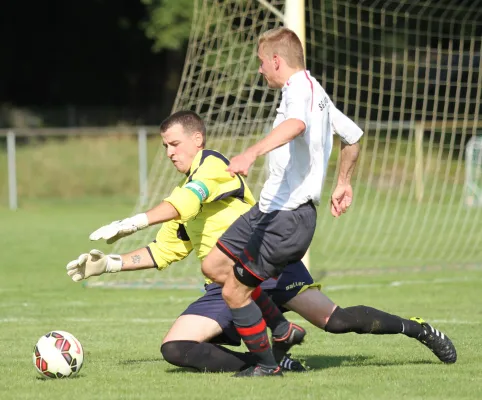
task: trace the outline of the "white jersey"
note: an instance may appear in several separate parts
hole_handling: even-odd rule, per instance
[[[357,142],[363,133],[357,125],[337,109],[316,79],[311,76],[309,72],[304,70],[293,74],[282,88],[282,97],[273,126],[275,128],[284,121],[290,119],[297,119],[303,121],[305,125],[305,131],[290,142],[268,153],[269,163],[269,176],[261,191],[259,205],[260,210],[265,213],[277,210],[292,210],[311,200],[318,206],[320,199],[321,191],[333,145],[333,133],[340,135],[343,141],[350,144]]]

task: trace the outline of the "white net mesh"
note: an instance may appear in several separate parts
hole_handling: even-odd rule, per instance
[[[361,155],[354,180],[355,200],[350,212],[337,221],[329,215],[327,204],[335,173],[337,153],[333,155],[319,215],[318,228],[311,250],[311,268],[315,273],[320,270],[414,267],[457,267],[482,261],[479,249],[481,243],[482,209],[468,206],[464,193],[466,146],[470,138],[482,133],[481,112],[482,82],[481,43],[482,31],[482,0],[405,1],[305,0],[307,69],[319,79],[337,106],[360,125],[365,132]],[[284,12],[285,1],[198,0],[195,4],[195,14],[185,67],[174,110],[191,109],[202,115],[208,125],[208,147],[218,150],[230,157],[248,146],[270,128],[279,99],[276,91],[267,90],[257,73],[256,42],[260,32],[284,24],[279,15]],[[193,257],[160,273],[156,271],[117,274],[97,280],[94,285],[179,287],[202,282],[198,261]],[[150,173],[149,207],[165,198],[181,178],[160,151]],[[157,227],[126,238],[114,249],[117,253],[146,245],[155,235]],[[263,161],[259,160],[247,181],[257,196],[265,178]]]

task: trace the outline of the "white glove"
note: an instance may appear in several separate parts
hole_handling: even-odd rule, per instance
[[[101,239],[107,240],[107,243],[110,244],[116,241],[121,238],[129,235],[139,230],[146,228],[149,224],[147,215],[145,213],[141,213],[127,219],[115,221],[107,225],[103,226],[95,231],[89,236],[90,240],[95,241]]]
[[[106,255],[98,250],[94,249],[87,253],[81,254],[77,259],[70,262],[66,265],[67,273],[75,283],[93,276],[98,276],[104,273],[114,273],[120,271],[122,268],[122,256],[113,254]]]

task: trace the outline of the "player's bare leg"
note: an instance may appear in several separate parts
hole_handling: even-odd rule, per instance
[[[324,329],[330,318],[337,306],[325,295],[316,288],[312,288],[304,291],[296,296],[285,304],[284,306],[288,309],[295,312],[314,325],[322,329]]]
[[[238,333],[250,352],[256,355],[258,360],[257,365],[249,368],[235,375],[236,377],[259,376],[282,376],[281,369],[275,359],[270,345],[266,323],[259,308],[251,298],[251,294],[254,288],[247,286],[240,282],[233,271],[224,284],[222,294],[224,299],[231,310],[234,324]]]
[[[289,322],[270,298],[259,286],[255,288],[250,289],[252,299],[261,310],[264,319],[267,325],[272,331],[274,341],[297,334],[295,340],[290,340],[288,345],[284,339],[278,342],[280,348],[274,351],[276,361],[279,363],[291,346],[301,343],[306,333],[303,328]],[[203,262],[202,267],[203,272],[206,276],[222,286],[224,285],[228,277],[233,275],[234,261],[218,248],[214,247],[210,252]],[[234,285],[240,282],[235,279]]]
[[[304,329],[287,321],[281,312],[271,299],[259,286],[260,280],[257,276],[253,280],[252,272],[243,269],[246,264],[234,263],[231,257],[233,255],[224,247],[222,243],[218,242],[218,247],[212,249],[210,253],[203,262],[203,271],[207,276],[221,284],[224,284],[223,292],[223,296],[231,309],[250,309],[254,312],[255,307],[251,302],[252,298],[261,311],[264,321],[272,331],[273,335],[273,347],[272,351],[277,365],[282,363],[283,360],[289,360],[289,357],[285,357],[290,348],[294,345],[301,343],[306,333]],[[215,276],[216,270],[224,282],[219,282],[219,278]],[[235,300],[230,303],[230,300],[225,298],[226,296]],[[228,280],[224,279],[228,274]],[[303,368],[295,369],[301,371]]]
[[[234,266],[234,261],[216,247],[213,247],[205,258],[202,262],[201,269],[203,274],[208,278],[222,286],[224,285],[230,274],[232,274],[232,270]]]
[[[234,274],[233,266],[235,267],[233,260],[216,247],[214,247],[203,261],[202,266],[202,272],[210,279],[223,286],[222,296],[231,310],[235,327],[250,352],[256,354],[258,361],[257,371],[261,371],[260,375],[266,375],[281,374],[279,367],[274,358],[267,334],[266,325],[261,311],[257,305],[251,300],[251,294],[254,289],[245,285],[238,281]]]
[[[210,318],[198,315],[180,315],[174,323],[164,338],[162,343],[179,340],[184,340],[200,342],[206,342],[222,333],[222,329],[216,321]]]

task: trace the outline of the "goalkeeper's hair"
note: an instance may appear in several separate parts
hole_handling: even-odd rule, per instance
[[[290,68],[305,68],[304,56],[302,43],[294,31],[284,27],[280,27],[278,28],[272,29],[262,33],[258,40],[258,48],[262,47],[262,51],[269,56],[276,54],[283,58]]]
[[[204,148],[206,141],[206,127],[202,119],[198,114],[194,112],[189,110],[179,111],[171,115],[160,123],[160,132],[161,134],[165,132],[174,125],[178,124],[182,126],[186,134],[193,134],[196,132],[201,132],[203,139],[202,145]]]

